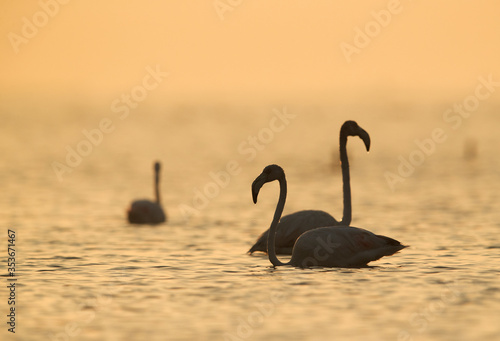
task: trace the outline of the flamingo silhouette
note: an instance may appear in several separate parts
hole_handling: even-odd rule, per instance
[[[388,237],[382,236],[360,228],[345,226],[337,226],[321,227],[309,230],[301,235],[294,244],[290,261],[286,263],[281,262],[276,256],[275,239],[277,227],[286,202],[287,186],[284,170],[277,165],[268,165],[252,184],[252,196],[255,204],[260,190],[265,183],[278,180],[280,187],[279,199],[269,231],[268,242],[268,256],[273,266],[290,265],[303,268],[312,266],[335,267],[359,267],[366,266],[369,262],[377,260],[384,256],[389,256],[406,247],[396,240]]]
[[[319,227],[326,226],[342,225],[349,226],[351,222],[352,215],[351,196],[349,166],[346,147],[348,136],[357,136],[362,139],[368,152],[370,147],[370,138],[368,133],[364,130],[354,121],[349,120],[344,123],[340,130],[339,142],[340,148],[340,159],[342,172],[343,186],[343,202],[344,204],[342,220],[339,222],[329,214],[323,211],[317,210],[303,210],[284,216],[280,221],[277,228],[276,239],[276,252],[279,254],[291,254],[293,246],[298,237],[308,230]],[[267,252],[267,242],[269,229],[260,235],[256,242],[247,253],[251,254],[256,251],[260,251]]]
[[[155,202],[146,199],[133,201],[127,211],[127,215],[129,223],[138,224],[156,224],[161,223],[166,221],[166,216],[161,206],[160,200],[159,185],[159,172],[161,167],[160,162],[155,162],[154,166],[155,178],[154,184],[155,196]]]

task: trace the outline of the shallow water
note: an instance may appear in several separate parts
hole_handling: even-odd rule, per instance
[[[7,246],[7,229],[16,230],[17,296],[15,337],[2,326],[2,338],[22,340],[408,340],[500,340],[500,287],[498,280],[500,272],[500,166],[497,155],[500,139],[495,131],[500,119],[493,108],[479,110],[455,130],[441,118],[446,105],[430,106],[405,104],[396,106],[314,108],[310,107],[212,108],[142,108],[123,121],[100,108],[61,108],[28,114],[22,105],[1,108],[4,119],[0,135],[2,192],[0,224],[3,228],[1,244]],[[288,175],[288,199],[284,214],[303,209],[322,209],[341,219],[341,177],[336,154],[339,126],[347,119],[354,119],[371,134],[372,144],[369,155],[356,137],[348,140],[353,198],[353,224],[397,239],[410,247],[393,256],[384,258],[363,269],[298,269],[290,267],[272,268],[266,256],[245,254],[258,235],[270,225],[279,192],[276,183],[263,186],[257,206],[251,202],[250,184],[266,164],[279,163]],[[130,226],[125,219],[125,210],[131,199],[152,198],[152,162],[162,160],[162,192],[169,222],[158,226]],[[57,176],[50,163],[56,161],[64,164],[68,146],[75,148],[84,138],[81,129],[94,130],[103,118],[111,119],[114,129],[68,173]],[[437,127],[447,138],[420,155],[415,140],[425,141]],[[423,164],[398,171],[402,158],[408,161],[413,152],[414,162]],[[386,171],[402,177],[391,188]],[[275,120],[278,111],[288,114],[288,122]],[[2,317],[8,310],[7,299],[2,299]],[[250,136],[260,136],[259,144],[252,146]],[[2,285],[1,297],[7,297],[6,285]]]

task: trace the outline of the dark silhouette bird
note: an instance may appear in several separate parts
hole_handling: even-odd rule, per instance
[[[127,211],[127,215],[129,223],[138,224],[158,224],[166,221],[166,215],[164,211],[161,206],[159,188],[159,180],[160,176],[159,174],[161,166],[159,162],[155,162],[154,166],[155,178],[154,182],[155,198],[154,202],[145,199],[133,201]]]
[[[357,136],[362,139],[368,152],[370,147],[370,138],[368,133],[364,130],[354,121],[346,121],[342,126],[340,130],[339,142],[340,148],[340,157],[343,185],[343,201],[344,205],[342,221],[338,222],[333,216],[323,211],[317,210],[303,210],[284,216],[280,221],[277,227],[276,240],[276,252],[279,254],[291,254],[293,246],[298,237],[308,230],[319,227],[326,226],[342,225],[349,226],[351,222],[352,215],[351,196],[349,166],[346,147],[348,136]],[[251,254],[256,251],[260,251],[267,252],[267,241],[269,229],[260,235],[256,242],[247,253]]]
[[[268,242],[268,256],[271,263],[275,266],[290,265],[303,268],[312,266],[335,267],[359,267],[366,266],[369,262],[377,260],[384,256],[389,256],[406,247],[396,240],[388,237],[382,236],[360,228],[345,226],[335,226],[321,227],[309,230],[302,234],[295,243],[292,250],[292,257],[288,263],[282,263],[276,256],[275,238],[279,221],[285,205],[287,190],[285,174],[282,168],[276,165],[268,165],[252,184],[252,196],[255,204],[260,190],[265,183],[278,180],[280,187],[279,199],[269,231]]]

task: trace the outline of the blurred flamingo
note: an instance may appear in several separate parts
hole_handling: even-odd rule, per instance
[[[166,216],[161,206],[160,198],[159,185],[159,174],[161,166],[159,162],[155,162],[154,166],[155,178],[154,184],[155,196],[155,201],[153,202],[145,199],[133,201],[127,211],[127,215],[129,223],[138,224],[156,224],[161,223],[166,221]]]

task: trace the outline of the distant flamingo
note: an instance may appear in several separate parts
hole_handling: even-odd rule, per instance
[[[270,228],[268,240],[268,253],[269,259],[274,266],[290,265],[303,268],[312,266],[335,267],[359,267],[366,266],[369,262],[377,260],[384,256],[389,256],[406,247],[398,241],[388,237],[374,234],[366,230],[354,227],[340,226],[321,227],[307,231],[298,238],[293,247],[291,260],[287,263],[283,263],[276,257],[275,242],[276,231],[286,200],[287,186],[285,174],[282,168],[276,165],[268,165],[252,184],[252,194],[254,203],[256,203],[260,189],[265,183],[278,180],[280,187],[280,196]]]
[[[166,221],[166,216],[161,206],[160,200],[159,185],[159,179],[160,163],[155,161],[154,167],[155,175],[155,179],[154,186],[156,199],[155,202],[148,200],[137,200],[133,202],[127,211],[128,221],[135,224],[156,224],[161,223]]]
[[[293,246],[298,237],[307,231],[314,228],[326,226],[343,225],[348,226],[351,222],[352,211],[349,166],[346,147],[348,136],[357,136],[362,139],[368,152],[370,147],[370,138],[368,133],[364,130],[354,121],[347,121],[341,126],[339,139],[340,151],[340,159],[342,172],[344,201],[343,219],[339,222],[329,214],[323,211],[315,210],[305,210],[284,216],[280,221],[277,228],[276,241],[276,250],[278,254],[291,254]],[[251,254],[256,251],[260,251],[267,252],[267,241],[269,229],[262,233],[256,242],[247,253]]]

